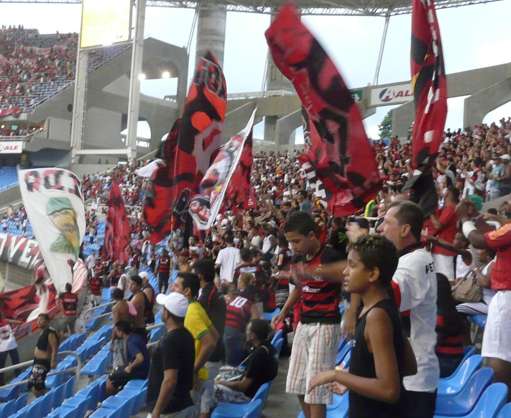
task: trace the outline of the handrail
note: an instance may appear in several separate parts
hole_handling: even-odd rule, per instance
[[[63,351],[57,353],[58,357],[59,355],[66,356],[70,355],[75,357],[77,361],[77,365],[64,370],[49,372],[47,376],[50,376],[62,374],[69,373],[70,370],[75,371],[75,376],[77,381],[79,378],[79,373],[82,366],[80,356],[74,351]],[[21,368],[24,368],[33,364],[34,360],[30,360],[21,363],[17,363],[13,365],[5,367],[0,369],[0,373],[3,373],[7,371],[14,370]],[[0,387],[2,389],[27,383],[29,382],[29,378],[21,381],[13,383],[9,383]]]
[[[112,305],[116,302],[107,302],[107,303],[96,306],[89,308],[85,311],[83,312],[82,317],[85,318],[88,313],[93,311],[94,310],[111,305]]]

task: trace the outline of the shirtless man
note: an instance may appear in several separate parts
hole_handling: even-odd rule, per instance
[[[48,372],[52,369],[56,367],[57,361],[57,355],[59,343],[59,339],[56,330],[49,326],[49,318],[48,314],[42,313],[38,317],[38,325],[42,331],[36,344],[34,351],[34,363],[28,385],[29,389],[33,388],[35,396],[39,396],[43,394],[45,390],[45,380]]]
[[[132,293],[130,300],[137,312],[133,320],[133,333],[137,333],[143,336],[147,339],[147,332],[145,328],[145,319],[146,297],[144,293],[141,289],[143,284],[142,280],[139,276],[135,275],[135,276],[130,277],[129,288]]]
[[[113,288],[111,294],[112,299],[115,303],[112,309],[112,323],[114,324],[120,321],[124,321],[131,322],[132,317],[130,315],[128,302],[123,299],[123,291],[118,288]]]

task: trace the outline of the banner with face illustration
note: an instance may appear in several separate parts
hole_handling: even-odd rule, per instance
[[[254,110],[245,128],[229,140],[226,144],[222,146],[214,161],[205,174],[199,186],[199,194],[193,197],[189,206],[189,212],[197,228],[202,230],[206,230],[210,228],[215,220],[221,207],[232,176],[238,165],[247,138],[251,135],[256,112],[256,110]]]
[[[81,184],[77,176],[70,171],[58,168],[45,168],[39,169],[17,170],[22,199],[30,222],[50,277],[58,293],[65,291],[65,283],[73,283],[73,272],[72,267],[78,258],[81,244],[85,233],[85,213],[83,196],[81,190]]]

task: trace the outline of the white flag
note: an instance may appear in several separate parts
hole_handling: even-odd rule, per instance
[[[216,218],[220,209],[231,178],[239,162],[245,142],[252,130],[257,109],[254,110],[245,128],[242,130],[221,147],[219,152],[211,166],[207,170],[199,186],[199,194],[193,197],[189,206],[189,212],[198,228],[202,230],[210,229]]]
[[[73,283],[73,276],[72,265],[77,261],[81,245],[85,232],[85,213],[83,196],[81,190],[81,184],[77,176],[70,171],[58,168],[44,168],[38,169],[18,170],[19,183],[23,202],[36,239],[51,279],[55,286],[57,292],[65,292],[65,283]]]

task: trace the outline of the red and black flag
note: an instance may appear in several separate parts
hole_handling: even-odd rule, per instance
[[[181,120],[177,119],[163,144],[161,155],[163,162],[153,173],[151,177],[151,187],[146,198],[144,206],[144,217],[146,222],[150,228],[150,241],[154,244],[159,242],[172,231],[172,222],[173,188],[174,184],[173,180],[174,164],[176,154],[178,138]]]
[[[198,186],[202,178],[214,159],[222,143],[222,132],[227,106],[227,95],[225,78],[221,67],[214,56],[209,52],[199,60],[189,91],[184,108],[181,126],[178,137],[173,172],[171,177],[173,183],[172,192],[173,206],[172,204],[173,214],[182,222],[187,220],[190,199],[197,193]]]
[[[240,209],[248,209],[251,190],[251,184],[250,180],[253,161],[253,136],[251,131],[245,142],[238,165],[233,174],[226,193],[226,203],[232,210],[236,212]]]
[[[443,140],[444,129],[447,113],[447,86],[442,46],[439,26],[436,13],[434,0],[413,0],[412,22],[411,65],[412,89],[414,94],[415,116],[412,138],[412,166],[416,171],[404,186],[403,191],[410,190],[410,199],[419,204],[427,217],[437,209],[437,196],[432,171],[436,155]]]
[[[437,153],[443,139],[444,129],[447,113],[447,85],[439,24],[437,19],[434,0],[413,0],[411,54],[411,66],[412,88],[414,94],[415,116],[412,139],[413,168],[420,168],[425,164],[430,164],[432,159]]]
[[[293,84],[307,114],[310,123],[312,148],[303,157],[310,162],[325,187],[331,213],[336,216],[343,216],[351,214],[363,208],[366,202],[374,197],[381,185],[374,150],[365,132],[360,112],[338,70],[319,43],[302,23],[295,7],[287,3],[280,10],[276,18],[266,33],[267,42],[275,64],[280,70]]]
[[[120,189],[117,181],[113,180],[112,182],[108,205],[109,207],[106,222],[104,245],[104,250],[107,257],[112,260],[120,262],[124,264],[128,262],[129,256],[129,249],[131,230]]]

